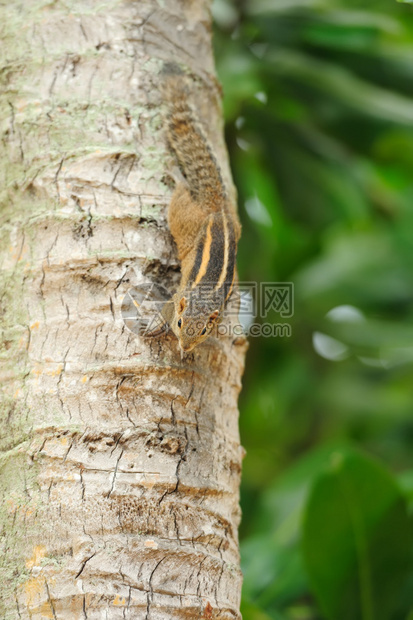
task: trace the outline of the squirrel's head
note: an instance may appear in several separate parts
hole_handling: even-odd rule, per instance
[[[193,303],[193,299],[189,304],[187,297],[177,294],[174,300],[175,309],[173,322],[171,326],[173,331],[177,337],[182,351],[189,352],[196,346],[205,340],[211,333],[219,318],[219,309],[209,310],[204,304],[200,305]]]

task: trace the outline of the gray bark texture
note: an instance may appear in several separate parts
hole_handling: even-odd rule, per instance
[[[176,163],[166,144],[164,126],[166,110],[160,87],[162,64],[173,59],[192,75],[194,104],[220,162],[226,181],[231,184],[223,139],[219,84],[215,81],[208,0],[13,0],[0,6],[1,233],[0,237],[2,342],[0,351],[1,411],[1,460],[0,619],[27,620],[239,618],[240,575],[237,530],[239,519],[238,492],[242,450],[239,443],[237,403],[245,354],[245,341],[213,337],[182,359],[174,336],[146,342],[126,329],[120,313],[121,301],[129,288],[152,279],[173,289],[179,278],[179,267],[165,216],[172,189],[167,174]]]

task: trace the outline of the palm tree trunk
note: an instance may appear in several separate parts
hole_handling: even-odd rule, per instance
[[[208,1],[156,0],[27,0],[3,4],[0,11],[1,123],[3,151],[0,166],[2,232],[0,237],[2,338],[0,379],[2,384],[0,485],[2,509],[0,617],[6,619],[103,619],[239,618],[240,576],[237,533],[239,519],[238,492],[241,456],[237,422],[237,403],[246,345],[211,338],[182,360],[174,337],[146,342],[126,329],[120,313],[121,301],[130,287],[148,279],[172,285],[177,275],[177,260],[166,222],[166,210],[171,193],[164,176],[174,163],[166,145],[162,119],[166,112],[159,86],[163,61],[174,59],[194,74],[194,101],[216,151],[226,179],[230,180],[222,134],[219,92],[214,76]]]

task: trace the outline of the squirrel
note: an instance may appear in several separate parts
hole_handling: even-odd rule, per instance
[[[166,63],[161,74],[164,79],[163,90],[168,108],[166,130],[169,146],[176,155],[183,178],[177,183],[168,208],[168,224],[177,247],[181,268],[181,280],[178,290],[169,301],[164,304],[161,314],[178,339],[182,352],[189,352],[206,339],[220,319],[226,304],[232,292],[236,275],[236,252],[241,230],[234,204],[228,197],[217,161],[195,113],[188,101],[189,92],[185,75],[176,64]]]

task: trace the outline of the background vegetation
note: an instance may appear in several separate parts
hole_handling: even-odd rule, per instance
[[[241,405],[241,433],[247,453],[244,463],[242,494],[243,519],[241,533],[244,581],[243,620],[359,620],[413,620],[413,415],[413,7],[390,0],[216,0],[214,5],[216,58],[224,92],[227,138],[244,228],[238,263],[243,280],[295,282],[295,310],[291,338],[251,339]]]

